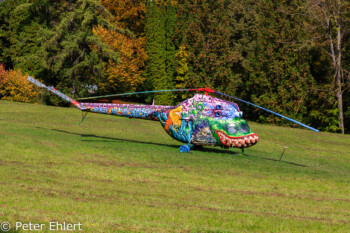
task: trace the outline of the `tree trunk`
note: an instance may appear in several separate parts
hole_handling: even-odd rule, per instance
[[[339,116],[339,126],[343,135],[345,132],[344,125],[343,108],[342,90],[341,87],[341,75],[339,70],[338,69],[337,80],[337,86],[338,86],[336,95],[337,97],[338,102]]]
[[[336,97],[338,102],[339,120],[339,127],[342,133],[345,133],[343,106],[343,98],[342,94],[344,89],[346,88],[343,79],[342,57],[343,45],[343,38],[350,33],[350,28],[348,24],[348,9],[350,6],[349,0],[310,0],[310,4],[311,8],[310,12],[312,17],[328,38],[329,50],[328,54],[329,54],[332,60],[332,64],[334,72],[334,78],[332,88],[335,87],[332,91]],[[322,46],[324,44],[319,44]]]
[[[338,1],[337,10],[337,24],[336,22],[337,28],[337,49],[336,70],[335,69],[336,74],[335,78],[336,78],[337,91],[336,95],[338,100],[339,118],[339,126],[343,135],[345,133],[344,126],[343,107],[342,92],[342,48],[341,21],[340,23],[341,17],[341,13],[340,11],[341,7],[341,3],[342,2]]]

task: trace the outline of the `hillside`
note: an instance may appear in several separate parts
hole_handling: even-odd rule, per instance
[[[326,133],[316,133],[312,131],[250,123],[251,130],[260,136],[258,144],[246,150],[246,156],[241,156],[239,150],[230,151],[209,147],[189,153],[179,153],[179,143],[171,139],[157,122],[90,114],[80,126],[81,113],[74,109],[0,101],[0,221],[9,221],[13,226],[16,221],[46,224],[51,221],[76,223],[81,222],[84,232],[95,232],[133,231],[142,232],[238,232],[335,232],[349,232],[350,225],[350,136]],[[288,147],[280,163],[278,162],[284,146]]]

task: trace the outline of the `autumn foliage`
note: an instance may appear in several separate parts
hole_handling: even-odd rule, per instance
[[[142,33],[144,32],[146,8],[145,10],[145,1],[135,0],[122,0],[124,1],[116,0],[102,0],[101,2],[114,17],[114,22],[118,27],[130,30],[131,31],[136,34]]]
[[[37,88],[33,85],[26,79],[27,75],[23,75],[20,70],[12,70],[6,71],[3,65],[0,63],[0,98],[4,100],[16,101],[21,102],[27,102],[32,103],[36,102],[36,98],[38,94]]]
[[[147,55],[144,49],[145,39],[144,37],[136,38],[132,38],[128,36],[115,31],[109,30],[99,26],[92,31],[100,37],[102,41],[109,45],[112,50],[119,51],[119,61],[117,62],[109,61],[109,63],[105,70],[107,75],[106,80],[100,83],[100,88],[102,91],[111,92],[118,90],[133,90],[143,82],[144,78],[141,76]]]
[[[101,91],[108,92],[117,92],[121,90],[126,91],[132,91],[142,84],[144,80],[142,73],[145,67],[145,63],[147,56],[145,49],[146,44],[146,40],[143,34],[144,28],[145,6],[144,1],[125,0],[127,1],[102,1],[102,3],[111,13],[113,15],[114,25],[119,28],[129,31],[129,33],[122,33],[99,26],[93,29],[93,33],[99,36],[102,41],[108,45],[114,51],[118,51],[119,55],[119,61],[117,62],[110,60],[108,65],[105,69],[106,76],[99,86]]]

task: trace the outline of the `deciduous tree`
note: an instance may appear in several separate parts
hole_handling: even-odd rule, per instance
[[[94,34],[98,36],[114,51],[119,53],[119,61],[108,60],[108,65],[105,70],[106,75],[103,76],[99,82],[100,92],[107,93],[113,93],[133,91],[141,85],[145,79],[142,74],[145,68],[145,63],[147,56],[145,48],[146,46],[146,41],[144,33],[145,17],[145,1],[139,1],[126,0],[120,1],[104,1],[101,3],[111,12],[112,16],[111,22],[118,28],[122,28],[128,32],[126,33],[121,33],[117,31],[104,28],[100,26],[94,29]]]
[[[103,42],[107,44],[113,50],[119,53],[119,60],[117,61],[109,60],[107,67],[105,69],[106,74],[99,81],[100,92],[107,93],[113,93],[133,91],[143,83],[144,79],[142,74],[147,56],[144,48],[145,46],[145,37],[135,38],[129,36],[122,33],[107,29],[100,26],[93,30],[94,33],[100,37]]]
[[[344,38],[350,34],[350,20],[349,18],[350,2],[346,0],[310,0],[309,2],[308,11],[309,15],[312,19],[312,24],[316,26],[314,32],[318,34],[317,38],[318,46],[325,50],[330,57],[334,73],[333,78],[333,86],[332,91],[336,97],[338,106],[339,116],[339,127],[342,133],[345,133],[343,109],[343,92],[349,88],[350,80],[349,71],[345,70],[343,62]]]
[[[38,91],[37,87],[32,84],[26,79],[28,75],[26,73],[25,75],[19,70],[12,70],[6,71],[2,64],[0,64],[0,98],[4,100],[33,103],[37,101]]]

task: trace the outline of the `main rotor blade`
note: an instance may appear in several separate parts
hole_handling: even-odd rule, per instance
[[[97,99],[113,97],[120,96],[132,95],[139,94],[155,93],[162,92],[177,92],[186,91],[190,91],[193,89],[174,89],[170,90],[159,90],[151,91],[133,92],[129,93],[115,94],[100,96],[88,97],[76,99],[79,100],[88,100]]]
[[[285,119],[297,124],[298,124],[304,127],[314,131],[316,132],[320,132],[320,131],[314,128],[304,124],[295,120],[280,114],[272,111],[270,110],[255,104],[249,102],[232,96],[222,93],[215,91],[215,93],[221,95],[237,100],[242,102],[253,106],[261,109],[271,113]]]
[[[193,89],[182,89],[162,90],[148,91],[138,92],[124,93],[120,94],[116,94],[100,96],[81,98],[77,100],[85,100],[96,99],[112,97],[139,94],[155,93],[164,92],[171,92],[192,91],[200,91],[208,93],[214,93],[234,99],[244,103],[248,104],[266,111],[273,114],[290,121],[297,124],[314,131],[316,132],[320,132],[320,131],[310,126],[304,124],[291,118],[285,116],[268,109],[260,106],[241,99],[222,93],[213,90],[209,88],[197,88]]]

